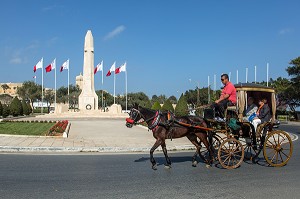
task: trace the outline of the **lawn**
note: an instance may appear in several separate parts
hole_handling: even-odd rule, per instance
[[[0,134],[4,134],[21,135],[30,135],[43,136],[47,134],[49,130],[55,123],[32,123],[14,122],[0,122]]]

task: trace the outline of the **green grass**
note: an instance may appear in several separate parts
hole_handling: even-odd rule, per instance
[[[0,122],[0,134],[4,134],[21,135],[37,135],[35,136],[45,135],[47,134],[49,130],[55,123],[32,123],[14,122]]]

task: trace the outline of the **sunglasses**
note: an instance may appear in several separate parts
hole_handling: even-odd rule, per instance
[[[222,79],[221,77],[221,81],[224,81],[226,79]]]

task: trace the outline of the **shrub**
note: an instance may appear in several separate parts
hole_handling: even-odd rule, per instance
[[[187,101],[184,95],[182,94],[179,99],[175,109],[175,115],[178,116],[183,116],[188,115],[188,110]]]
[[[24,100],[22,100],[22,104],[23,112],[24,115],[29,115],[30,113],[30,111],[27,104]]]
[[[68,124],[68,120],[62,120],[64,121],[59,121],[52,127],[51,128],[48,133],[49,136],[54,136],[58,134],[63,134],[66,129]]]
[[[174,112],[174,109],[169,99],[167,99],[164,103],[162,107],[162,110],[165,111],[169,111]]]
[[[23,114],[23,109],[21,101],[16,97],[12,100],[12,101],[10,105],[10,114],[14,116],[24,115]]]
[[[28,101],[27,105],[29,113],[30,115],[33,111],[33,110],[30,103]]]
[[[156,110],[161,110],[161,106],[158,101],[156,101],[151,108],[151,109]]]
[[[0,116],[2,116],[3,111],[3,107],[0,101]]]
[[[9,116],[10,111],[9,106],[4,104],[3,106],[3,110],[2,114],[3,118],[7,118],[5,117]]]

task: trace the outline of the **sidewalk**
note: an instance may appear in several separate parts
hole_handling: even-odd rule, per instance
[[[0,152],[101,152],[105,153],[118,152],[146,152],[148,153],[155,142],[155,140],[152,136],[152,131],[148,131],[146,127],[136,126],[132,128],[127,128],[125,125],[125,118],[96,118],[92,117],[90,118],[64,118],[70,121],[71,125],[68,138],[59,137],[35,136],[28,136],[0,135]],[[166,142],[168,150],[195,150],[195,148],[187,138],[183,137],[178,139],[168,140]],[[295,140],[299,138],[295,135],[290,133],[292,140]],[[46,118],[49,120],[62,120],[58,118]],[[37,120],[39,118],[32,118],[33,120]],[[162,150],[159,146],[157,150]]]
[[[0,152],[149,152],[156,140],[152,137],[152,132],[140,126],[135,126],[132,128],[125,127],[125,118],[83,118],[77,119],[73,118],[69,118],[71,125],[68,138],[58,137],[36,136],[24,136],[4,135],[0,135]],[[184,137],[179,139],[167,140],[167,146],[168,150],[185,150],[194,149],[194,146],[190,143],[188,139]],[[160,146],[157,150],[161,150]]]

